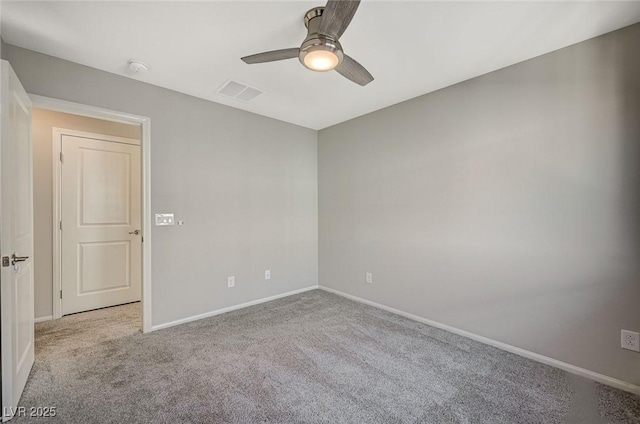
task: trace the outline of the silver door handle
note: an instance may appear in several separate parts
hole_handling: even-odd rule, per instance
[[[11,257],[11,265],[14,265],[19,262],[23,262],[27,260],[30,257],[26,256],[22,257],[16,256],[15,252],[14,252]]]
[[[132,232],[129,232],[129,234],[139,235],[140,234],[140,230],[136,230]]]

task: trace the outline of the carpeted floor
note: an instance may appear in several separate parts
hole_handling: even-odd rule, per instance
[[[70,316],[36,325],[36,362],[23,396],[21,407],[56,406],[57,417],[53,419],[16,417],[13,422],[110,423],[519,423],[640,423],[640,398],[438,329],[318,290],[313,291],[148,334],[140,334],[140,304],[133,304]]]

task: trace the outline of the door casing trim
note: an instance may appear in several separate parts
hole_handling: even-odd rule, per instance
[[[151,332],[152,322],[152,311],[151,244],[152,240],[151,233],[151,189],[150,185],[151,145],[151,139],[150,135],[151,121],[149,117],[121,112],[38,95],[29,94],[34,107],[127,124],[137,124],[141,126],[142,171],[142,234],[144,238],[142,245],[142,332]],[[54,239],[53,250],[54,254],[53,285],[53,318],[61,318],[61,305],[59,297],[59,292],[61,285],[60,270],[60,241],[59,222],[60,218],[57,191],[60,183],[59,178],[59,169],[60,163],[58,159],[60,148],[60,142],[59,137],[54,137],[53,147],[54,155],[54,173],[53,177],[54,191],[53,227]],[[73,131],[64,130],[65,135]],[[117,141],[118,137],[109,137]]]

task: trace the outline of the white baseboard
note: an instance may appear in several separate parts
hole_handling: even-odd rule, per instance
[[[539,354],[482,336],[425,318],[399,310],[327,287],[319,285],[319,289],[341,296],[357,302],[366,304],[407,318],[416,321],[480,342],[517,355],[587,378],[609,386],[640,395],[640,386],[617,379],[592,371],[582,368]]]
[[[255,305],[286,297],[297,294],[316,289],[318,289],[318,285],[315,285],[304,288],[276,295],[267,297],[244,303],[204,313],[157,325],[151,327],[151,331],[153,331],[171,327],[182,324],[210,317]]]
[[[34,319],[34,322],[37,323],[48,321],[53,319],[53,316],[49,315],[51,316],[48,316],[38,317]]]

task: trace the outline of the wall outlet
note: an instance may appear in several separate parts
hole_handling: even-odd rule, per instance
[[[264,276],[265,280],[270,280],[271,277],[270,270],[265,270],[265,274]]]
[[[228,279],[228,287],[230,288],[235,286],[235,276],[229,276]]]
[[[621,346],[622,348],[638,352],[640,352],[640,333],[625,330],[621,330]]]
[[[372,284],[372,274],[367,272],[365,275],[365,282],[369,284]]]

